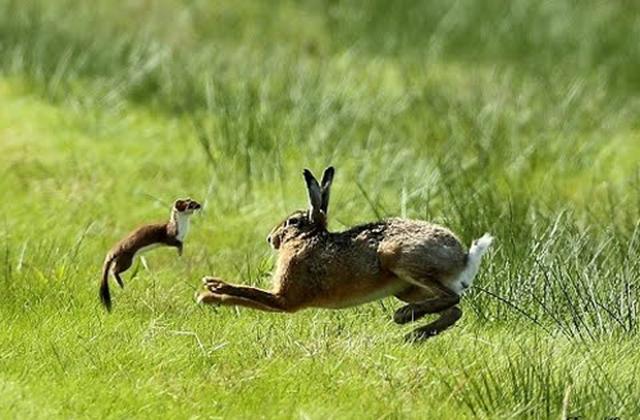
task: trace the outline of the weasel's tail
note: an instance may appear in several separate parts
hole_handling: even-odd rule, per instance
[[[111,311],[111,299],[109,287],[109,279],[110,269],[114,259],[108,256],[104,263],[101,283],[99,293],[100,299],[102,303],[108,311]]]
[[[470,249],[469,248],[467,264],[464,270],[459,274],[454,283],[456,290],[455,291],[459,294],[463,291],[471,286],[478,271],[483,256],[489,248],[492,243],[494,238],[486,232],[481,238],[474,240]]]

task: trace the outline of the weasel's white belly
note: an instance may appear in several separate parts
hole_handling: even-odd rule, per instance
[[[179,216],[177,219],[177,232],[176,239],[183,243],[186,236],[189,229],[189,221],[188,216]]]
[[[151,250],[159,247],[163,245],[161,244],[158,243],[150,245],[140,248],[136,253],[135,256],[138,256]]]

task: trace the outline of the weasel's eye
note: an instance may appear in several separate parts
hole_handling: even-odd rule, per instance
[[[293,218],[288,219],[286,225],[288,226],[292,225],[297,226],[299,224],[300,220],[297,218],[293,217]]]

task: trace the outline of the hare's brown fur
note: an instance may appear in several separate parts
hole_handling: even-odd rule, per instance
[[[295,212],[272,230],[268,240],[279,252],[271,292],[250,287],[232,285],[216,278],[206,276],[203,280],[207,290],[199,294],[198,301],[203,303],[244,306],[267,311],[294,312],[308,307],[327,308],[343,308],[357,305],[393,295],[409,304],[397,310],[393,319],[400,324],[412,321],[431,313],[440,313],[440,318],[424,327],[417,329],[407,337],[413,339],[424,339],[449,327],[459,319],[462,313],[456,305],[459,301],[459,295],[448,286],[467,266],[468,254],[457,237],[446,228],[423,221],[395,218],[357,226],[346,231],[334,233],[326,231],[328,194],[334,170],[330,167],[325,173],[321,187],[309,173],[305,172],[310,199],[310,210]]]

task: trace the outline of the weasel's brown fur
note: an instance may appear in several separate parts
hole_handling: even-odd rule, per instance
[[[172,208],[171,216],[168,222],[164,223],[150,224],[142,226],[133,231],[113,246],[107,255],[103,267],[99,296],[106,309],[111,311],[111,298],[109,288],[109,274],[113,274],[120,287],[125,287],[120,275],[132,265],[134,259],[137,254],[156,246],[169,246],[178,248],[178,255],[182,254],[184,236],[188,227],[186,218],[201,208],[200,204],[190,199],[176,200]]]

